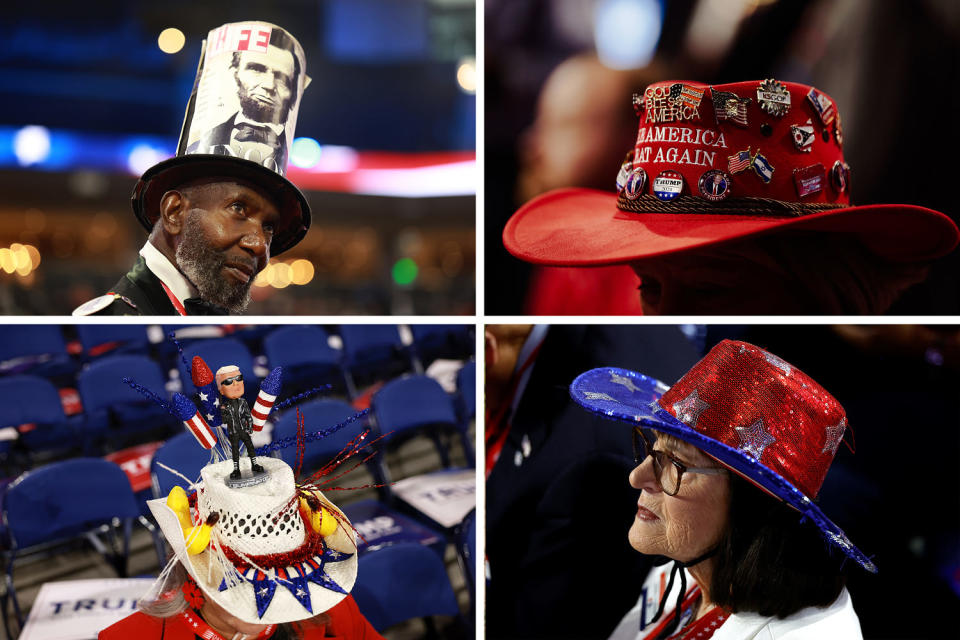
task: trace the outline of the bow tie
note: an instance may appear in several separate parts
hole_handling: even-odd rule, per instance
[[[230,315],[229,311],[224,308],[214,305],[199,298],[190,298],[183,301],[184,308],[188,315]]]
[[[241,122],[235,125],[235,139],[239,142],[258,142],[273,147],[278,147],[278,135],[271,129],[265,125],[257,125],[246,122]]]

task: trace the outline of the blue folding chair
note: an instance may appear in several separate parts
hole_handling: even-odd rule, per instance
[[[313,433],[330,428],[347,421],[358,413],[350,404],[340,400],[322,398],[301,403],[283,412],[276,421],[272,435],[272,442],[295,439],[297,428],[297,410],[302,414],[306,434]],[[345,447],[368,427],[367,417],[360,417],[330,435],[306,444],[303,463],[304,475],[310,470],[317,469],[335,458]],[[295,445],[277,450],[276,454],[294,469],[297,464],[297,455]],[[384,479],[376,477],[379,472],[375,467],[370,469],[377,483],[382,483]],[[372,434],[363,444],[366,451],[366,444],[376,436]]]
[[[76,421],[72,421],[64,414],[59,393],[52,383],[45,379],[36,376],[22,375],[0,379],[0,427],[34,424],[35,428],[20,433],[19,440],[31,454],[46,451],[63,451],[72,449],[79,444]]]
[[[386,544],[409,542],[429,546],[442,558],[447,540],[443,534],[417,522],[374,498],[340,505],[362,537],[358,542],[358,553],[363,554]],[[330,435],[306,445],[303,463],[304,475],[310,470],[317,469],[334,459],[346,446],[367,428],[367,420],[361,417]],[[328,399],[319,399],[299,405],[306,433],[311,433],[340,424],[357,414],[355,409],[343,401]],[[283,414],[274,427],[273,442],[296,437],[296,409]],[[385,474],[380,455],[375,455],[366,465],[376,484],[385,485]],[[278,455],[292,467],[296,468],[296,446],[277,450]],[[363,450],[355,455],[365,457],[370,452]],[[354,458],[344,463],[352,466]],[[382,487],[381,495],[387,495],[386,489]]]
[[[200,478],[200,471],[211,459],[210,451],[201,447],[194,436],[186,431],[172,437],[162,444],[154,453],[150,467],[152,491],[155,498],[165,498],[174,486],[180,486],[189,492],[189,483],[181,477],[163,467],[171,468],[194,482]]]
[[[434,379],[422,375],[415,375],[392,380],[385,385],[373,396],[371,404],[379,429],[385,436],[385,441],[391,443],[404,441],[417,435],[425,435],[431,438],[436,446],[444,468],[450,468],[450,458],[446,447],[440,443],[439,434],[444,431],[451,431],[458,434],[468,466],[474,467],[473,450],[467,430],[457,418],[451,398]]]
[[[149,342],[145,325],[129,324],[110,325],[90,324],[76,325],[77,334],[82,346],[84,359],[91,360],[108,354],[115,355],[127,353],[135,353],[147,355],[149,350]]]
[[[285,395],[297,394],[327,383],[345,392],[348,388],[344,371],[341,364],[342,352],[329,346],[327,333],[323,328],[316,326],[292,325],[278,328],[266,336],[263,343],[264,351],[271,369],[277,366],[283,367],[283,389]]]
[[[219,338],[213,339],[196,341],[184,350],[185,366],[183,360],[178,364],[183,383],[183,393],[189,397],[194,391],[190,369],[193,357],[199,355],[206,363],[214,374],[221,367],[229,365],[236,365],[244,376],[244,396],[252,407],[259,390],[259,379],[254,372],[253,358],[250,352],[244,344],[235,338]]]
[[[0,333],[0,362],[4,363],[4,374],[28,373],[50,379],[54,379],[63,376],[72,376],[78,368],[77,363],[69,356],[61,329],[58,325],[34,324],[28,325],[12,325],[5,325]]]
[[[471,612],[475,611],[476,576],[475,572],[476,544],[476,510],[472,509],[465,517],[455,531],[454,540],[459,563],[464,575],[471,602]]]
[[[396,325],[368,325],[340,325],[339,329],[344,351],[343,363],[351,385],[351,396],[355,395],[356,386],[370,382],[388,379],[398,374],[412,369],[409,351],[402,341]]]
[[[410,328],[413,336],[413,347],[420,362],[424,368],[438,358],[461,359],[472,356],[475,349],[475,343],[473,335],[473,325],[434,325],[412,324]]]
[[[148,434],[153,437],[164,437],[175,430],[178,421],[162,407],[122,381],[126,376],[164,399],[168,399],[165,390],[166,379],[159,366],[152,359],[138,355],[117,355],[102,358],[90,364],[78,376],[77,385],[84,410],[85,447],[90,451],[91,443],[103,438],[111,442],[116,441],[129,442]]]
[[[456,398],[457,413],[464,430],[468,429],[471,421],[475,418],[476,410],[476,364],[474,360],[469,360],[458,372],[456,378],[457,391]]]
[[[443,560],[427,548],[416,544],[403,543],[383,547],[359,557],[358,576],[352,594],[360,610],[375,629],[381,631],[400,622],[416,618],[425,618],[428,628],[435,633],[430,616],[442,615],[455,617],[460,625],[464,624],[455,595],[448,578]]]
[[[22,625],[22,616],[14,585],[13,575],[15,559],[28,553],[47,552],[52,546],[85,538],[113,567],[120,577],[125,577],[132,524],[140,515],[133,491],[125,473],[114,463],[99,458],[78,458],[51,464],[25,473],[7,487],[4,495],[3,518],[7,528],[9,546],[6,565],[6,593],[3,597],[3,609],[6,614],[7,599],[12,600],[17,621]],[[113,523],[119,518],[120,527]]]

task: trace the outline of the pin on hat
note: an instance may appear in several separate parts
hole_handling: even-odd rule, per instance
[[[288,154],[293,141],[300,100],[310,81],[306,74],[305,54],[299,42],[285,29],[265,22],[241,22],[226,24],[210,31],[203,45],[195,83],[187,107],[176,156],[151,167],[140,178],[131,197],[136,218],[150,231],[158,218],[160,202],[166,192],[197,178],[225,176],[247,180],[259,186],[274,198],[280,214],[271,244],[271,255],[278,255],[301,241],[310,225],[311,213],[306,198],[286,177]]]

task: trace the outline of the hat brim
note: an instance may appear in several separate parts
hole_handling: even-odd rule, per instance
[[[769,233],[791,230],[817,231],[854,234],[873,252],[892,260],[906,262],[929,260],[944,256],[957,246],[960,236],[957,226],[949,217],[937,211],[913,205],[872,205],[843,208],[793,218],[716,214],[631,213],[617,209],[617,194],[592,189],[564,188],[545,193],[524,204],[509,220],[503,231],[503,244],[512,255],[531,263],[558,266],[585,266],[618,264],[687,251]]]
[[[344,561],[322,563],[321,569],[342,589],[343,593],[322,587],[312,582],[306,584],[310,596],[311,610],[307,610],[290,590],[277,583],[273,598],[262,617],[258,615],[253,585],[246,581],[221,591],[217,589],[222,579],[210,548],[196,555],[188,554],[183,532],[175,512],[166,505],[165,499],[147,500],[149,508],[175,555],[207,597],[243,621],[254,624],[278,624],[310,618],[330,609],[344,599],[351,590],[356,580],[358,565],[355,535],[348,525],[340,525],[335,533],[324,539],[329,548],[351,555]],[[346,524],[350,522],[343,513],[321,494],[320,498],[326,508],[336,510]]]
[[[207,177],[225,176],[246,180],[259,186],[272,196],[281,215],[271,243],[270,252],[272,256],[279,255],[295,245],[306,235],[311,223],[311,211],[305,196],[293,183],[276,173],[251,161],[229,156],[201,154],[192,154],[168,159],[153,166],[144,173],[135,186],[132,196],[132,207],[137,218],[149,232],[159,216],[160,201],[166,192],[192,180]]]
[[[838,548],[868,571],[875,573],[877,569],[873,562],[851,543],[843,531],[825,515],[815,503],[788,480],[755,460],[749,455],[692,429],[660,407],[657,401],[669,387],[658,380],[630,370],[615,368],[598,368],[582,373],[570,384],[570,394],[573,400],[589,411],[607,418],[661,431],[693,445],[760,488],[786,503],[811,519],[830,543]],[[616,375],[621,382],[612,382]]]

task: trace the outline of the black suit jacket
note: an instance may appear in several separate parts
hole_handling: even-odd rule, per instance
[[[553,326],[548,331],[499,458],[486,483],[486,552],[490,567],[490,583],[487,593],[487,638],[605,638],[636,601],[652,560],[636,552],[627,542],[627,532],[635,516],[638,491],[630,487],[627,476],[633,465],[629,426],[595,417],[571,401],[566,388],[576,375],[595,366],[620,366],[644,372],[672,385],[701,355],[675,326]],[[524,435],[530,444],[530,457],[523,457]],[[523,463],[515,465],[518,452]]]

